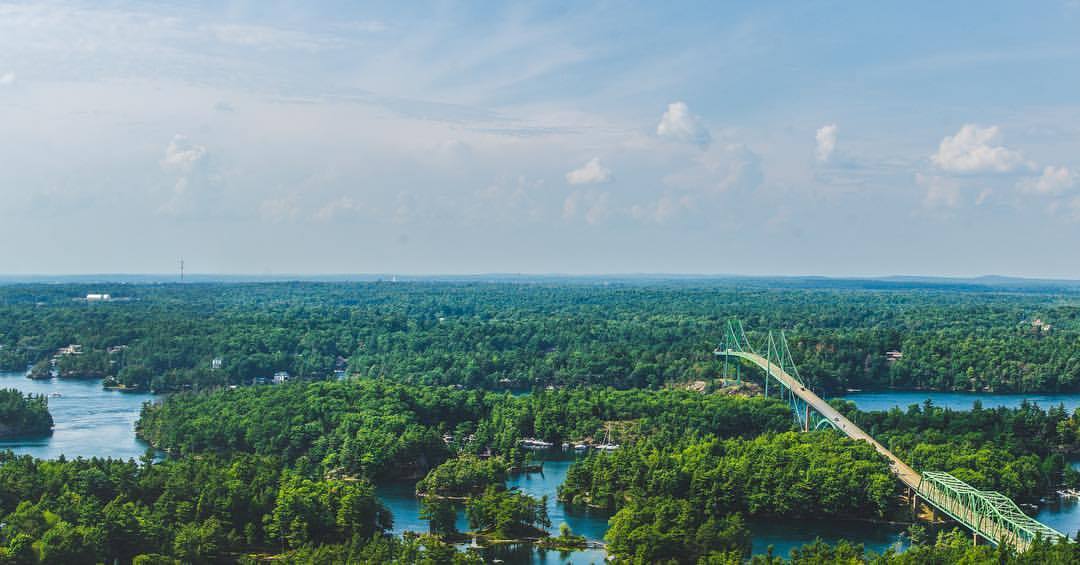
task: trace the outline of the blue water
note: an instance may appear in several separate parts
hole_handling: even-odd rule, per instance
[[[853,543],[861,543],[866,550],[881,554],[890,547],[903,551],[907,546],[904,526],[863,522],[845,522],[818,520],[768,519],[751,518],[747,521],[752,534],[752,554],[766,554],[772,545],[773,556],[788,557],[792,549],[813,542],[817,539],[830,543],[835,543],[843,539]]]
[[[950,408],[956,410],[970,410],[976,401],[980,401],[986,409],[1002,406],[1007,407],[1018,407],[1024,401],[1037,404],[1043,409],[1063,405],[1070,413],[1080,407],[1080,394],[1008,394],[945,392],[904,392],[866,392],[849,394],[838,398],[854,402],[859,409],[867,411],[882,411],[897,407],[905,409],[914,404],[921,404],[929,398],[935,406]]]
[[[584,536],[591,541],[602,541],[608,527],[609,513],[561,503],[556,500],[558,486],[564,482],[568,469],[575,459],[573,455],[554,452],[538,456],[543,460],[543,473],[511,474],[506,483],[508,488],[517,488],[531,496],[538,497],[547,496],[547,511],[552,524],[550,531],[557,534],[560,523],[565,522],[575,534]],[[583,564],[604,562],[607,553],[600,549],[566,552],[539,549],[529,544],[512,544],[482,549],[481,553],[488,562],[499,559],[508,564],[525,563],[533,565],[563,563]],[[415,495],[415,482],[404,482],[377,486],[377,494],[394,516],[394,533],[400,534],[405,531],[428,532],[428,522],[419,518],[420,504]],[[460,532],[469,530],[463,506],[458,505],[457,526]]]
[[[134,427],[143,403],[155,401],[155,396],[148,393],[110,391],[103,389],[99,379],[68,379],[32,380],[19,373],[0,373],[0,388],[14,388],[25,393],[44,394],[59,393],[61,396],[48,398],[49,409],[54,419],[54,429],[51,436],[27,439],[0,439],[0,449],[10,449],[19,454],[27,454],[44,459],[57,458],[62,454],[68,458],[85,457],[140,458],[150,446],[135,437]]]
[[[526,494],[538,498],[544,496],[548,497],[547,504],[548,514],[552,524],[552,532],[557,534],[560,524],[566,522],[574,534],[584,536],[587,540],[601,541],[608,528],[608,523],[611,513],[580,506],[561,503],[556,500],[558,486],[564,482],[569,468],[577,458],[572,455],[552,454],[544,459],[542,473],[514,474],[507,479],[507,488],[517,488]]]

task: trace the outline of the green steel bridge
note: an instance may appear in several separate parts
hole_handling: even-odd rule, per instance
[[[805,431],[833,428],[853,439],[869,442],[888,461],[891,472],[909,489],[913,507],[919,498],[972,531],[974,541],[981,537],[995,544],[1006,544],[1020,551],[1025,551],[1036,538],[1056,540],[1068,538],[1063,534],[1023,513],[1011,499],[997,492],[979,490],[945,472],[926,471],[920,474],[807,387],[792,359],[786,338],[782,330],[778,335],[770,331],[763,348],[752,347],[739,320],[728,321],[723,344],[713,352],[724,361],[724,376],[728,375],[729,362],[733,363],[741,380],[741,363],[747,362],[765,371],[764,385],[765,395],[769,396],[770,385],[787,402],[799,427]]]

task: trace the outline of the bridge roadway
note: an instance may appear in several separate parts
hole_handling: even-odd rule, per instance
[[[910,488],[913,495],[922,498],[933,507],[971,529],[975,540],[980,536],[996,544],[1006,543],[1020,551],[1025,551],[1038,536],[1048,539],[1063,538],[1062,534],[1024,514],[1011,500],[997,492],[978,490],[946,473],[929,472],[921,475],[822,399],[804,386],[777,364],[753,352],[726,349],[718,350],[718,354],[744,359],[760,367],[808,406],[805,420],[809,422],[809,408],[814,410],[850,438],[868,442],[888,460],[891,471],[900,481]]]
[[[921,475],[898,457],[817,395],[804,386],[775,363],[771,363],[765,358],[755,353],[738,351],[727,349],[721,353],[745,359],[767,371],[777,380],[781,381],[786,388],[835,425],[836,429],[851,438],[868,442],[883,456],[888,460],[893,474],[914,492],[918,492],[921,481]]]

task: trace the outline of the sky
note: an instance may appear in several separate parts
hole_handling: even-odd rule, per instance
[[[0,274],[170,273],[183,256],[188,272],[266,274],[673,273],[846,276],[991,274],[1080,279],[1080,0],[1019,2],[384,2],[186,2],[0,3]]]

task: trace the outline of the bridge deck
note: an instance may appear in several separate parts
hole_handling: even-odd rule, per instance
[[[917,491],[921,481],[921,475],[898,457],[821,398],[804,386],[780,367],[758,354],[727,349],[719,353],[745,359],[767,371],[771,371],[772,376],[817,412],[835,424],[836,428],[850,438],[868,442],[889,461],[892,472],[904,484]]]
[[[775,363],[762,356],[752,352],[725,349],[717,350],[717,354],[745,359],[765,370],[768,374],[848,437],[870,443],[876,451],[887,459],[892,473],[914,493],[932,506],[955,519],[979,535],[997,544],[1007,543],[1021,551],[1025,551],[1037,536],[1050,539],[1065,537],[1060,533],[1022,513],[1011,500],[999,493],[978,490],[946,473],[927,472],[924,477],[851,421]]]

